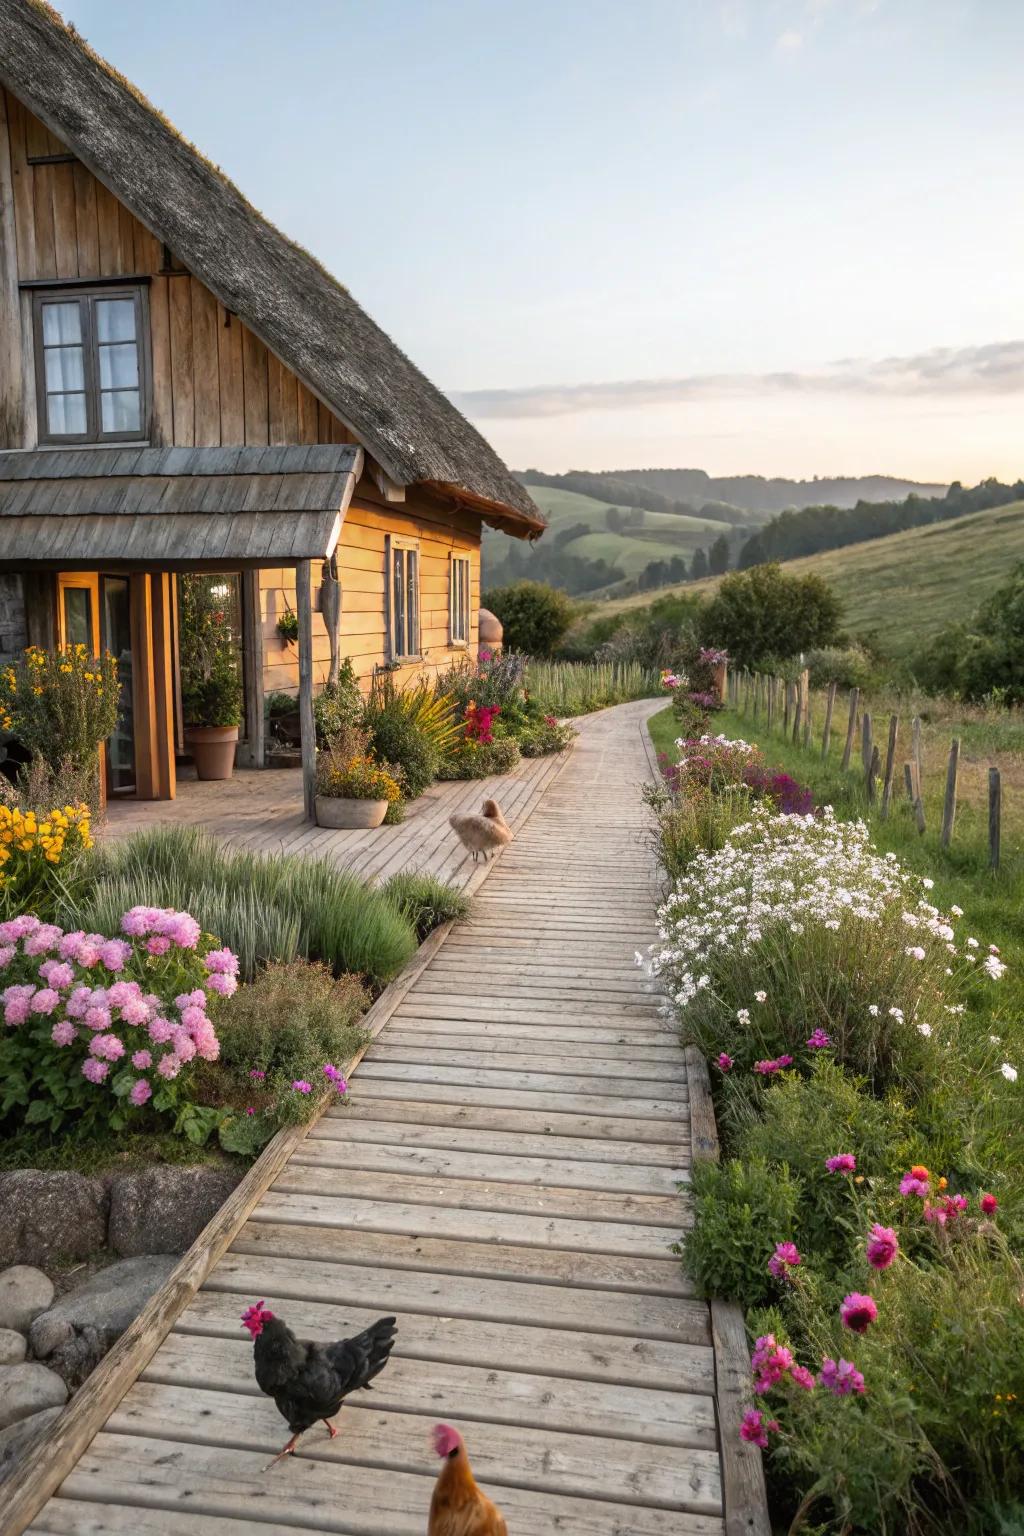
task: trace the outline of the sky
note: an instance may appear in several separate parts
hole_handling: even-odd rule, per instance
[[[516,468],[702,467],[713,474],[831,475],[886,472],[930,481],[1024,476],[1024,95],[1018,83],[1024,38],[1023,0],[348,0],[177,0],[173,7],[150,0],[56,0],[66,17],[192,139],[276,225],[313,251]]]

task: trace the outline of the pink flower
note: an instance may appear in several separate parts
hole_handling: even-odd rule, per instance
[[[9,985],[2,994],[4,1005],[4,1020],[8,1026],[17,1026],[25,1023],[29,1016],[32,999],[36,989],[31,984]]]
[[[208,977],[207,986],[213,991],[224,997],[233,995],[237,990],[239,984],[235,975],[225,972],[215,972]]]
[[[249,1073],[250,1078],[254,1080],[261,1081],[265,1080],[266,1072],[259,1069],[252,1069]]]
[[[794,1358],[790,1350],[783,1346],[776,1346],[773,1350],[760,1356],[759,1370],[753,1385],[754,1392],[759,1395],[764,1395],[781,1381],[794,1364]]]
[[[90,1004],[91,991],[86,985],[79,985],[72,991],[65,1004],[65,1011],[68,1016],[74,1018],[83,1018]]]
[[[245,1112],[247,1116],[251,1116],[255,1115],[256,1111],[254,1107],[250,1106],[245,1108]]]
[[[50,987],[60,990],[71,986],[74,980],[74,971],[73,966],[66,962],[61,962],[50,958],[39,967],[39,974],[42,980]]]
[[[721,1052],[717,1059],[717,1065],[723,1073],[729,1072],[734,1064],[734,1060],[726,1052]]]
[[[175,1053],[181,1062],[186,1062],[191,1060],[195,1057],[197,1048],[193,1040],[187,1036],[183,1037],[179,1036],[175,1042]]]
[[[19,940],[39,927],[39,919],[29,914],[24,914],[0,924],[0,942],[7,944],[15,943]]]
[[[130,1102],[137,1107],[143,1106],[152,1096],[152,1088],[144,1077],[136,1080],[131,1089],[129,1095]]]
[[[148,938],[145,945],[146,950],[151,956],[160,957],[167,953],[171,946],[171,939],[164,935],[155,934]]]
[[[121,1008],[128,1002],[141,997],[141,988],[137,982],[121,980],[113,983],[106,989],[106,1000],[109,1007]]]
[[[55,1024],[51,1032],[51,1038],[56,1045],[63,1047],[74,1043],[77,1037],[77,1032],[73,1023],[64,1020]]]
[[[302,1080],[294,1080],[291,1085],[293,1090],[302,1094],[309,1094],[312,1090],[312,1086],[308,1081]]]
[[[132,908],[122,916],[121,923],[122,931],[133,937],[139,937],[150,932],[158,916],[157,910],[140,905]]]
[[[108,1029],[113,1021],[109,1008],[93,1004],[86,1009],[84,1020],[86,1027],[94,1031]]]
[[[17,953],[16,946],[8,944],[0,946],[0,968],[5,967],[11,963]]]
[[[105,1079],[109,1071],[109,1065],[105,1062],[98,1060],[94,1057],[90,1056],[83,1061],[81,1069],[83,1075],[92,1083],[99,1084]]]
[[[966,1197],[962,1195],[945,1196],[937,1206],[926,1201],[923,1213],[926,1221],[944,1227],[949,1220],[954,1220],[967,1212],[969,1203]]]
[[[807,1047],[811,1049],[816,1050],[827,1048],[833,1044],[830,1036],[820,1027],[815,1029],[806,1042]]]
[[[205,1007],[207,1000],[205,992],[198,988],[189,993],[177,995],[174,1000],[179,1012],[190,1006],[202,1009]]]
[[[852,1363],[842,1358],[837,1362],[828,1358],[823,1358],[819,1379],[820,1385],[837,1397],[854,1394],[864,1394],[866,1390],[863,1376]]]
[[[79,945],[85,938],[84,930],[75,930],[67,933],[63,936],[58,945],[58,952],[63,959],[75,959]]]
[[[774,1254],[768,1263],[768,1270],[775,1278],[783,1279],[788,1277],[789,1270],[801,1264],[802,1258],[793,1242],[783,1242],[776,1245]]]
[[[347,1083],[343,1075],[332,1064],[328,1063],[323,1068],[324,1074],[334,1085],[339,1094],[344,1094],[347,1090]]]
[[[31,1012],[49,1015],[59,1003],[60,999],[59,993],[51,988],[44,988],[37,991],[31,1001]]]
[[[782,1069],[787,1068],[792,1065],[794,1058],[788,1054],[784,1054],[777,1057],[775,1064],[778,1069]]]
[[[813,1390],[815,1383],[815,1379],[811,1371],[800,1365],[796,1364],[791,1367],[790,1376],[793,1382],[801,1388],[808,1391]]]
[[[877,1320],[878,1310],[875,1302],[869,1295],[853,1292],[844,1297],[840,1310],[841,1321],[845,1327],[858,1334],[862,1334]]]
[[[761,1060],[754,1063],[753,1071],[757,1074],[767,1076],[774,1075],[780,1070],[779,1063],[775,1060]]]
[[[125,1047],[120,1038],[113,1034],[97,1034],[90,1040],[89,1051],[92,1056],[113,1062],[120,1059],[125,1053]]]
[[[181,1024],[188,1029],[200,1027],[207,1022],[206,1015],[202,1007],[190,1003],[181,1010]]]
[[[880,1271],[890,1267],[899,1251],[899,1242],[894,1230],[875,1223],[872,1227],[866,1246],[866,1255],[868,1263],[876,1270]]]
[[[26,955],[33,956],[44,954],[57,947],[63,935],[63,930],[55,924],[40,924],[25,940],[23,948]]]
[[[239,962],[237,956],[229,949],[225,947],[218,950],[211,951],[205,956],[204,964],[208,972],[237,975],[239,968]]]
[[[148,1035],[152,1042],[159,1044],[165,1043],[172,1037],[175,1027],[169,1020],[158,1016],[150,1021],[148,1028]]]
[[[109,939],[102,944],[100,951],[100,959],[104,967],[109,971],[116,972],[121,971],[132,952],[131,944],[119,939]]]
[[[122,1006],[120,1012],[121,1019],[126,1023],[133,1026],[138,1026],[148,1023],[151,1016],[151,1011],[144,999],[139,995],[128,999]]]
[[[177,913],[169,912],[161,916],[159,931],[169,937],[175,945],[181,948],[194,948],[198,942],[201,930],[197,921],[187,913]]]
[[[832,1173],[852,1174],[856,1168],[856,1158],[853,1154],[842,1153],[828,1158],[825,1162],[826,1170]]]
[[[152,1063],[152,1056],[149,1050],[143,1049],[135,1052],[131,1057],[132,1065],[138,1070],[145,1070],[151,1067]]]
[[[744,1413],[741,1423],[739,1433],[741,1440],[757,1445],[762,1449],[767,1448],[768,1443],[767,1432],[778,1432],[779,1427],[777,1421],[773,1420],[766,1421],[760,1410],[750,1409]]]
[[[903,1176],[899,1185],[901,1196],[917,1196],[923,1198],[929,1194],[929,1185],[927,1180],[917,1177],[912,1170]]]
[[[93,934],[81,936],[71,957],[78,964],[84,968],[92,968],[99,964],[103,945],[106,941],[102,935]]]
[[[998,1200],[992,1193],[983,1193],[980,1199],[980,1207],[983,1213],[990,1216],[994,1214],[998,1207]]]
[[[177,1077],[181,1063],[173,1053],[168,1053],[161,1058],[157,1067],[158,1073],[167,1080],[172,1080]]]

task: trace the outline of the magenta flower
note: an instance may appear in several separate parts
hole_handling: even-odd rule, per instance
[[[794,1058],[788,1054],[784,1054],[777,1057],[775,1064],[778,1069],[782,1069],[787,1068],[792,1065]]]
[[[766,1060],[756,1061],[753,1068],[754,1073],[765,1076],[775,1075],[780,1069],[779,1064],[776,1060]]]
[[[343,1075],[332,1064],[328,1063],[323,1067],[324,1074],[334,1085],[340,1094],[347,1092],[347,1083]]]
[[[866,1244],[866,1255],[868,1263],[876,1270],[880,1271],[890,1267],[899,1251],[899,1242],[894,1230],[875,1223],[871,1228],[871,1232]]]
[[[768,1271],[777,1279],[788,1279],[789,1271],[802,1263],[802,1259],[795,1245],[791,1242],[777,1243],[774,1254],[768,1263]]]
[[[134,1083],[129,1094],[130,1103],[139,1108],[153,1096],[151,1086],[145,1078],[139,1078]]]
[[[291,1085],[292,1089],[297,1092],[304,1094],[309,1094],[312,1090],[312,1086],[308,1081],[302,1080],[294,1080]]]
[[[109,1071],[108,1063],[98,1060],[94,1057],[90,1056],[83,1061],[81,1069],[83,1075],[92,1083],[99,1084],[105,1079]]]
[[[840,1308],[841,1321],[845,1327],[858,1334],[862,1334],[877,1320],[878,1312],[877,1306],[871,1296],[861,1293],[852,1292],[845,1297]]]
[[[734,1060],[726,1052],[721,1052],[717,1059],[717,1065],[723,1073],[729,1072],[734,1064]]]
[[[911,1171],[903,1176],[899,1185],[901,1196],[917,1196],[923,1198],[929,1194],[929,1185],[927,1181],[918,1177]]]
[[[247,1116],[254,1116],[256,1112],[255,1108],[252,1106],[248,1106],[250,1107],[246,1107],[245,1112]]]
[[[252,1069],[249,1073],[250,1078],[254,1080],[261,1081],[265,1080],[266,1075],[265,1071],[258,1069]]]
[[[776,1420],[766,1420],[760,1410],[751,1409],[744,1412],[739,1431],[741,1440],[758,1446],[762,1449],[767,1448],[768,1443],[767,1432],[778,1432],[779,1426]]]
[[[51,1032],[51,1038],[56,1045],[63,1047],[74,1043],[77,1037],[77,1032],[74,1024],[64,1019],[54,1025]]]
[[[802,1389],[809,1391],[814,1390],[815,1380],[813,1373],[804,1366],[794,1364],[790,1371],[790,1376],[793,1382]]]
[[[780,1382],[794,1364],[794,1358],[790,1350],[783,1346],[776,1346],[772,1351],[760,1358],[759,1370],[753,1385],[754,1392],[759,1395],[763,1395]]]
[[[997,1197],[990,1193],[983,1193],[980,1199],[980,1207],[983,1213],[990,1216],[994,1214],[998,1207],[999,1203]]]
[[[842,1358],[837,1362],[828,1358],[823,1358],[818,1380],[823,1387],[837,1397],[855,1394],[864,1394],[866,1390],[864,1378],[852,1363]]]
[[[833,1043],[830,1036],[820,1027],[815,1029],[806,1042],[807,1047],[814,1050],[824,1049],[830,1047]]]
[[[854,1155],[846,1153],[841,1153],[828,1158],[825,1162],[826,1170],[832,1173],[852,1174],[856,1168],[856,1159]]]

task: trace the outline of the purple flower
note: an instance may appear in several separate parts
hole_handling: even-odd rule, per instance
[[[815,1383],[815,1379],[811,1371],[803,1366],[794,1364],[791,1368],[790,1373],[791,1380],[801,1388],[808,1391],[813,1390]]]
[[[323,1066],[324,1075],[333,1083],[339,1094],[344,1094],[347,1090],[347,1083],[343,1075],[332,1064],[328,1063]]]
[[[841,1321],[845,1327],[858,1334],[864,1334],[870,1325],[877,1320],[878,1312],[877,1306],[872,1297],[866,1294],[853,1292],[844,1297],[840,1310]]]
[[[879,1271],[886,1269],[892,1264],[899,1250],[899,1242],[894,1230],[875,1223],[872,1227],[866,1246],[866,1256],[870,1266]]]
[[[824,1049],[830,1047],[833,1043],[830,1036],[820,1027],[815,1029],[806,1042],[807,1047],[814,1050]]]
[[[783,1242],[776,1245],[775,1251],[768,1263],[768,1270],[776,1279],[784,1279],[788,1277],[789,1270],[801,1264],[802,1258],[793,1242]]]
[[[717,1059],[717,1065],[723,1073],[729,1072],[734,1064],[734,1060],[726,1052],[721,1052]]]
[[[308,1081],[302,1080],[294,1080],[291,1085],[293,1090],[302,1094],[309,1094],[312,1090],[312,1085]]]
[[[856,1159],[853,1154],[843,1153],[827,1158],[825,1162],[826,1170],[832,1173],[852,1174],[856,1169]]]
[[[141,1107],[152,1097],[152,1089],[146,1078],[139,1078],[134,1083],[129,1094],[130,1102],[137,1107]]]
[[[760,1410],[751,1409],[744,1412],[739,1431],[740,1438],[745,1442],[754,1444],[763,1449],[768,1445],[767,1432],[778,1432],[779,1426],[776,1420],[765,1420]]]
[[[822,1361],[822,1366],[818,1378],[821,1386],[837,1397],[855,1394],[864,1394],[866,1390],[863,1374],[856,1369],[853,1363],[841,1358],[838,1362],[826,1357]]]

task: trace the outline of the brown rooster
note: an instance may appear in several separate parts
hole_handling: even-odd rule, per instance
[[[488,799],[483,804],[480,814],[453,815],[449,818],[450,824],[465,847],[471,851],[475,863],[481,853],[488,858],[511,841],[514,836],[495,800]]]
[[[438,1477],[431,1503],[427,1536],[509,1536],[506,1521],[494,1504],[478,1487],[475,1481],[461,1434],[449,1425],[439,1423],[433,1430],[436,1453],[445,1461]]]

